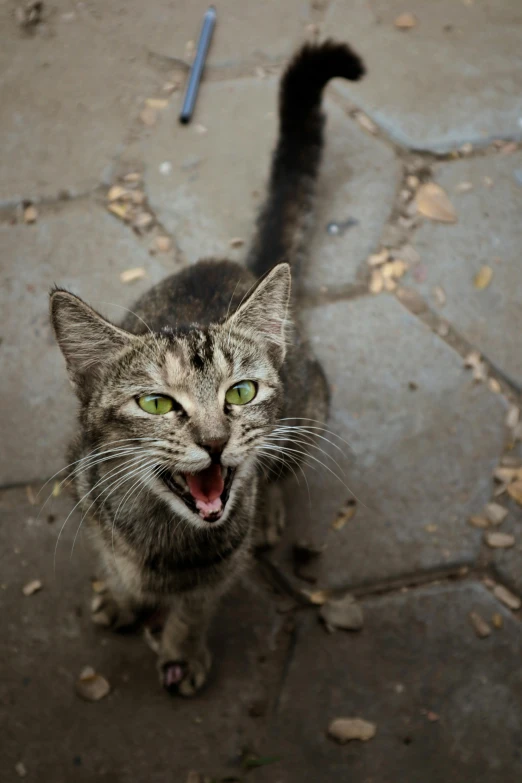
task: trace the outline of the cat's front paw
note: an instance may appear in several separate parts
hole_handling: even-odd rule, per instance
[[[196,655],[185,660],[171,660],[158,663],[160,678],[160,684],[171,694],[179,694],[186,697],[190,697],[196,694],[204,685],[207,679],[211,666],[212,659],[208,649],[204,648]]]
[[[109,590],[105,588],[102,593],[97,594],[92,598],[91,605],[91,620],[96,625],[115,630],[126,629],[135,626],[138,620],[137,614],[129,608],[122,606],[116,602]]]

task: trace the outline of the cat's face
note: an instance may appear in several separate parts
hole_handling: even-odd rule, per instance
[[[98,450],[112,457],[99,465],[102,472],[114,471],[115,482],[135,480],[136,489],[145,485],[164,500],[177,515],[198,526],[225,522],[240,491],[247,486],[258,461],[263,459],[263,440],[274,428],[282,407],[282,388],[279,372],[285,352],[285,324],[289,290],[289,267],[281,264],[266,278],[240,308],[223,323],[204,328],[190,327],[179,333],[166,332],[135,336],[107,322],[75,296],[59,290],[52,294],[52,318],[58,341],[66,359],[71,379],[82,404],[82,424]]]

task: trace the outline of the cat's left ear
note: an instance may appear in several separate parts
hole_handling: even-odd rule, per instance
[[[225,326],[241,332],[251,332],[267,341],[277,362],[281,365],[285,357],[288,332],[291,323],[289,313],[291,286],[291,273],[289,264],[285,262],[277,265],[265,276],[261,280],[247,298],[226,322]]]
[[[138,338],[109,322],[78,297],[64,290],[58,289],[51,292],[50,301],[50,315],[53,328],[59,346],[65,358],[68,372],[72,383],[78,396],[82,399],[88,398],[95,383],[102,375],[104,370],[122,349],[134,343]]]

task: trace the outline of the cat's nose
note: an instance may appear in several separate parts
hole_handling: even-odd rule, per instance
[[[213,462],[219,462],[222,453],[226,446],[228,442],[228,437],[222,437],[224,438],[203,440],[197,443],[199,446],[207,451],[211,457]]]

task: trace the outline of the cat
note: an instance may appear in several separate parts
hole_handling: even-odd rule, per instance
[[[160,684],[170,692],[190,696],[203,687],[212,664],[206,632],[217,601],[246,566],[254,545],[275,543],[285,521],[280,480],[302,461],[328,413],[328,394],[324,376],[292,314],[296,298],[291,291],[291,267],[295,276],[304,257],[323,140],[322,89],[333,76],[356,81],[365,73],[361,59],[345,44],[328,41],[303,45],[281,76],[279,103],[279,135],[273,157],[266,201],[258,218],[255,236],[245,266],[226,260],[204,260],[161,281],[138,300],[120,325],[112,324],[79,298],[56,286],[50,294],[51,322],[79,403],[79,431],[70,449],[74,492],[105,576],[107,592],[95,599],[93,621],[117,628],[144,621],[157,656]]]

